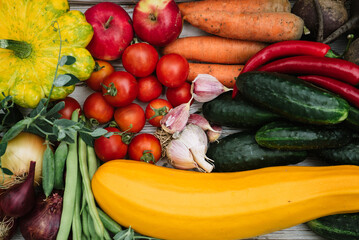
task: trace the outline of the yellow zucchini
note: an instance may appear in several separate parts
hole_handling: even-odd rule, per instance
[[[181,239],[212,240],[239,239],[253,237],[289,227],[323,216],[340,213],[359,212],[359,167],[350,165],[318,167],[288,166],[272,167],[255,170],[230,173],[203,173],[165,168],[146,163],[127,160],[114,160],[103,164],[94,175],[92,182],[92,189],[97,202],[104,211],[120,224],[126,227],[130,226],[136,231],[142,234],[162,239]]]

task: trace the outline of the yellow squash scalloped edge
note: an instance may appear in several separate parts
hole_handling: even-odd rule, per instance
[[[0,18],[7,21],[0,21],[0,39],[8,39],[26,42],[30,45],[32,50],[30,55],[26,58],[20,58],[15,55],[13,51],[0,48],[0,94],[0,99],[8,95],[13,96],[14,102],[21,107],[30,108],[36,107],[41,99],[48,96],[54,78],[56,66],[58,59],[60,40],[59,30],[60,30],[62,43],[61,56],[68,55],[75,57],[77,61],[72,65],[67,65],[59,67],[58,74],[63,74],[68,73],[72,74],[81,80],[85,80],[89,78],[95,66],[95,62],[92,56],[85,48],[91,40],[93,35],[93,28],[86,20],[84,14],[76,10],[69,11],[69,5],[67,0],[0,0]],[[74,86],[67,87],[55,87],[50,99],[62,99],[74,91]]]

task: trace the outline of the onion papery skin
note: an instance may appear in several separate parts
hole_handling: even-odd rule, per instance
[[[19,225],[22,236],[27,240],[49,240],[56,239],[60,224],[62,208],[63,200],[61,195],[57,193],[54,193],[47,198],[42,194],[37,197],[35,206],[32,211],[20,219]]]
[[[0,181],[1,187],[5,187],[15,181],[15,177],[22,177],[27,174],[31,160],[36,162],[35,175],[35,179],[34,183],[39,186],[41,182],[42,162],[43,154],[46,149],[45,139],[37,135],[30,133],[25,132],[21,132],[18,136],[8,142],[5,154],[1,158],[1,167],[9,169],[13,172],[12,176],[5,174],[3,178],[1,176]]]

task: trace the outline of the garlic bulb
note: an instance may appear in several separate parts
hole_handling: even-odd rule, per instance
[[[208,130],[206,132],[207,136],[210,143],[214,142],[218,140],[222,133],[222,127],[221,127],[217,125],[213,125],[212,128],[212,129],[216,131]]]
[[[183,142],[186,147],[190,150],[193,156],[194,161],[200,166],[200,170],[202,170],[206,172],[211,172],[214,168],[213,164],[210,163],[206,160],[211,160],[204,154],[206,154],[208,146],[208,142],[206,134],[203,129],[196,125],[190,124],[188,124],[180,134],[177,140]]]
[[[199,74],[192,83],[191,90],[192,95],[195,100],[199,102],[207,102],[212,100],[224,92],[231,90],[233,90],[226,87],[214,77],[212,75],[206,74]]]
[[[166,154],[168,158],[171,165],[176,168],[185,170],[198,168],[197,164],[194,160],[192,154],[185,144],[179,140],[172,140],[168,145],[166,149]]]

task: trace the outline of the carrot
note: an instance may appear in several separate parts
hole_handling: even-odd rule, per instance
[[[198,1],[179,3],[178,6],[181,12],[182,16],[184,16],[193,12],[202,12],[214,10],[220,11],[224,11],[234,13],[243,13],[266,12],[291,12],[291,6],[289,0],[204,0],[202,1]]]
[[[238,77],[238,76],[241,71],[243,67],[243,65],[226,65],[216,64],[194,63],[189,63],[189,74],[187,80],[191,82],[192,81],[196,78],[198,74],[209,74],[215,77],[225,86],[229,88],[233,88],[235,84],[235,78]]]
[[[291,40],[300,39],[302,35],[304,26],[304,21],[299,17],[291,13],[284,12],[266,13],[231,14],[231,13],[220,11],[209,11],[205,12],[198,12],[189,14],[184,16],[183,19],[187,21],[194,26],[212,34],[228,38],[264,42],[277,42],[287,40]]]
[[[196,37],[188,37],[180,38],[171,43],[163,48],[162,51],[163,54],[176,53],[181,55],[188,60],[192,60],[202,62],[218,63],[229,64],[243,64],[251,57],[256,53],[268,45],[266,44],[257,42],[229,39],[213,36],[198,36]]]

